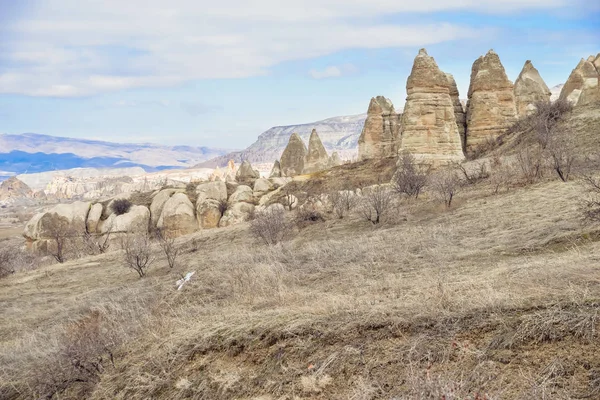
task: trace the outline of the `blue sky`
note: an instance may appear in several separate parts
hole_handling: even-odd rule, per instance
[[[499,54],[510,78],[514,81],[527,58],[532,60],[549,87],[563,82],[581,58],[600,52],[600,3],[596,0],[465,0],[457,1],[415,0],[299,0],[292,3],[270,0],[232,0],[225,2],[198,0],[104,0],[0,0],[0,134],[29,132],[127,142],[150,142],[232,148],[245,148],[270,126],[311,122],[332,116],[364,113],[372,96],[385,95],[401,110],[406,96],[405,85],[418,49],[425,46],[444,71],[455,75],[462,98],[466,95],[472,61],[492,48]]]

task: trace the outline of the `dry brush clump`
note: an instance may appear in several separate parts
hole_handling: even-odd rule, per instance
[[[262,242],[267,245],[274,245],[291,237],[293,230],[293,224],[287,219],[285,211],[281,205],[278,206],[274,205],[263,210],[255,212],[254,218],[250,223],[250,230],[253,235]]]
[[[455,169],[446,169],[438,172],[432,177],[430,187],[434,194],[438,199],[440,201],[444,203],[447,208],[451,207],[453,201],[458,193],[462,190],[463,182],[459,177]]]
[[[132,269],[142,278],[146,275],[147,270],[155,260],[150,236],[145,233],[141,233],[135,234],[131,233],[122,238],[121,245],[124,252],[123,261],[126,267]]]
[[[394,208],[395,195],[390,187],[383,185],[378,185],[369,187],[363,189],[362,197],[358,207],[358,212],[361,217],[375,225],[379,224],[381,222],[391,213]]]
[[[342,219],[351,213],[356,207],[359,202],[359,197],[354,191],[348,190],[335,190],[328,194],[329,201],[331,205],[332,211],[339,219]]]
[[[600,222],[600,178],[590,174],[588,174],[583,177],[583,181],[586,189],[588,193],[588,198],[583,201],[582,209],[584,217],[584,219],[590,222],[596,223]]]
[[[125,214],[130,210],[133,204],[132,203],[129,199],[116,199],[110,204],[111,209],[117,216]]]
[[[399,155],[398,162],[398,168],[392,179],[392,184],[395,191],[400,194],[406,194],[407,196],[417,198],[423,189],[427,184],[430,168],[418,165],[417,165],[415,157],[408,151],[404,151]]]
[[[176,243],[175,238],[164,231],[158,230],[157,233],[157,237],[159,245],[167,260],[169,268],[173,269],[177,265],[177,261],[179,257],[180,253],[180,247]]]

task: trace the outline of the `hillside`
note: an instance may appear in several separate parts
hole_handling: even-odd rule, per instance
[[[366,118],[366,114],[359,115],[335,117],[315,122],[296,125],[274,127],[260,134],[256,142],[243,151],[230,153],[199,164],[198,167],[221,167],[226,165],[231,158],[238,164],[243,160],[247,160],[253,163],[271,163],[275,160],[280,158],[281,154],[285,148],[292,133],[298,133],[303,140],[307,143],[312,130],[316,129],[326,149],[329,153],[336,151],[342,158],[351,160],[357,156],[358,140]]]
[[[141,167],[148,171],[153,171],[172,168],[190,167],[202,161],[224,154],[227,150],[202,147],[180,146],[166,146],[151,144],[129,144],[70,138],[59,137],[30,133],[18,135],[0,134],[0,171],[4,171],[0,175],[30,173],[77,168],[114,168]]]
[[[12,399],[36,398],[60,387],[62,399],[322,399],[550,399],[597,398],[600,394],[600,292],[598,262],[600,226],[582,222],[581,201],[587,194],[579,179],[563,183],[551,173],[530,185],[518,180],[496,191],[493,175],[464,186],[449,209],[440,204],[430,187],[417,199],[400,199],[380,226],[365,221],[358,212],[340,219],[324,210],[322,219],[306,219],[295,225],[293,238],[273,247],[257,242],[248,223],[194,233],[176,240],[181,252],[178,266],[171,270],[157,248],[157,260],[143,280],[123,267],[121,250],[17,273],[0,280],[0,319],[9,322],[0,325],[0,397]],[[394,159],[344,165],[317,174],[297,176],[289,189],[300,197],[384,182],[392,175]],[[592,106],[575,109],[563,123],[579,148],[585,144],[587,154],[599,154],[599,141],[591,141],[600,125],[600,108]],[[191,270],[197,272],[179,292],[174,282]],[[509,142],[505,151],[492,156],[506,164],[514,151]],[[97,366],[98,372],[79,372],[79,359]],[[473,168],[486,158],[464,164]]]

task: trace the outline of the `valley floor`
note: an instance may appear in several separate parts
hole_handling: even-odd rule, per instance
[[[545,399],[600,398],[600,244],[597,227],[582,225],[579,204],[583,191],[580,183],[547,182],[492,196],[484,186],[470,188],[448,212],[426,199],[399,205],[391,222],[377,227],[355,218],[314,223],[300,230],[294,239],[272,248],[256,243],[245,225],[203,232],[179,239],[183,253],[175,270],[169,270],[164,259],[158,259],[144,280],[122,266],[119,251],[16,274],[0,281],[0,398],[23,399],[39,396],[68,380],[56,355],[88,340],[87,336],[72,333],[88,323],[113,346],[111,361],[103,360],[99,378],[70,383],[58,398],[125,399]],[[197,271],[189,283],[177,292],[173,283],[188,271]],[[64,337],[78,338],[65,346]]]

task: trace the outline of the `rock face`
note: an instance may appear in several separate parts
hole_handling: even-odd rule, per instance
[[[176,237],[192,233],[197,230],[198,226],[195,215],[193,205],[185,193],[176,193],[168,199],[163,208],[159,219],[156,226],[162,231],[171,237]]]
[[[466,150],[471,150],[489,140],[503,134],[506,130],[516,119],[516,109],[512,82],[508,78],[498,55],[491,49],[486,55],[479,58],[473,64],[468,95],[467,112]]]
[[[373,159],[378,159],[396,156],[400,145],[400,117],[396,112],[391,101],[383,96],[378,96],[371,99],[368,110],[366,121],[358,142],[358,156],[360,160]]]
[[[221,218],[221,212],[219,208],[220,202],[216,200],[209,199],[197,204],[196,213],[198,224],[202,229],[210,229],[215,228],[219,226],[219,222]]]
[[[281,168],[279,160],[276,160],[273,166],[269,176],[271,178],[280,178],[282,175]]]
[[[227,200],[228,197],[227,192],[227,186],[225,182],[213,182],[209,183],[200,184],[196,189],[197,199],[196,203],[202,203],[204,200],[209,199],[220,201],[221,200]]]
[[[533,65],[530,60],[527,60],[514,85],[514,93],[517,112],[517,116],[520,117],[526,116],[535,111],[535,103],[542,101],[549,101],[551,96],[550,90],[547,86],[537,70]]]
[[[428,55],[425,49],[421,49],[415,60],[411,74],[407,81],[407,98],[402,119],[402,149],[410,151],[417,159],[436,164],[443,164],[464,159],[461,140],[455,116],[455,106],[451,97],[449,79],[445,73],[440,70],[433,58]]]
[[[103,208],[102,204],[96,202],[91,208],[88,214],[86,224],[87,233],[94,234],[98,232],[98,226],[101,219]]]
[[[309,141],[308,149],[304,165],[304,173],[311,173],[320,171],[324,170],[328,168],[330,162],[329,157],[325,148],[322,143],[316,130],[313,128]]]
[[[56,227],[59,220],[64,221],[72,228],[82,234],[86,228],[86,223],[91,204],[87,202],[75,202],[71,204],[59,204],[49,210],[50,211],[40,213],[33,217],[26,225],[23,235],[30,240],[52,239],[53,229]]]
[[[448,81],[449,93],[454,107],[454,111],[456,122],[462,145],[464,152],[466,141],[466,113],[463,105],[461,101],[457,85],[455,80],[452,74],[446,73],[446,76]]]
[[[282,176],[286,176],[290,177],[302,174],[304,169],[304,165],[307,149],[304,143],[298,134],[293,133],[290,137],[288,144],[282,154],[280,161],[280,165]]]
[[[33,197],[33,191],[26,184],[15,177],[12,177],[0,183],[0,201],[27,198]]]
[[[224,227],[236,224],[241,223],[248,220],[250,215],[254,212],[255,206],[251,204],[243,202],[240,202],[233,205],[226,210],[219,222],[219,227]]]
[[[560,94],[559,99],[568,101],[575,105],[584,105],[600,101],[600,54],[595,57],[591,56],[586,60],[582,59],[571,73],[567,81],[563,87]]]
[[[242,163],[239,169],[236,174],[236,180],[241,183],[251,182],[256,179],[260,178],[260,173],[252,168],[252,166],[249,161],[245,160]]]
[[[229,203],[234,204],[238,202],[252,202],[254,197],[252,188],[248,186],[244,185],[239,185],[229,198]]]
[[[98,226],[101,234],[105,234],[109,232],[116,233],[144,233],[148,232],[150,224],[150,212],[148,207],[133,205],[127,213],[120,215],[112,214],[105,220],[100,222]]]

